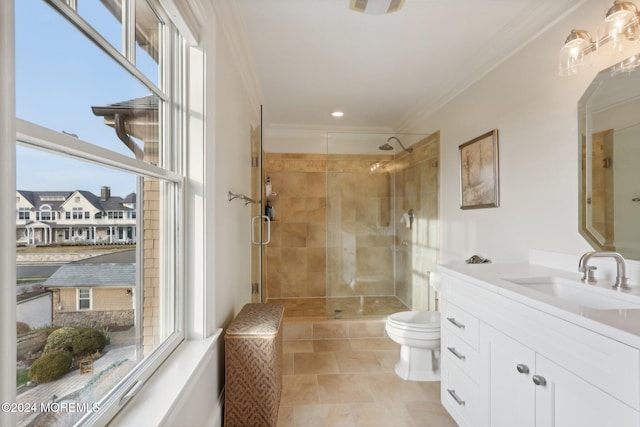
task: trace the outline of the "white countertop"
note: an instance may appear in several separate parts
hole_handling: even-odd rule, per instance
[[[592,291],[614,298],[638,304],[638,309],[595,309],[581,306],[554,296],[512,283],[508,279],[536,278],[541,277],[555,277],[580,282],[581,274],[528,263],[498,264],[477,264],[452,263],[438,266],[439,273],[455,276],[489,291],[526,305],[636,348],[640,348],[640,287],[636,287],[629,291],[617,291],[611,288],[611,284],[607,282],[588,285]]]

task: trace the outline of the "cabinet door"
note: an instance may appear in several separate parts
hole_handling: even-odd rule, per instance
[[[480,350],[483,369],[480,384],[485,400],[483,406],[487,412],[483,416],[485,425],[493,427],[533,427],[535,423],[535,387],[530,379],[535,371],[535,355],[534,351],[513,339],[482,323],[480,331]]]
[[[536,410],[536,426],[543,427],[561,427],[565,426],[596,427],[635,427],[640,426],[640,413],[619,401],[553,362],[537,354],[536,359],[536,365],[537,383],[543,377],[544,383],[535,387]]]

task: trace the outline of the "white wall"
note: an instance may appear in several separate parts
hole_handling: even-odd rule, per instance
[[[441,195],[442,243],[441,262],[465,259],[474,254],[480,254],[496,262],[527,261],[529,249],[542,249],[565,253],[579,254],[591,249],[578,232],[578,164],[577,101],[599,70],[616,62],[615,58],[594,57],[593,67],[574,77],[558,77],[556,71],[558,54],[564,40],[572,28],[584,28],[595,34],[599,23],[610,6],[610,0],[591,0],[556,24],[434,114],[418,123],[411,131],[429,133],[441,130]],[[499,129],[500,181],[500,208],[464,210],[459,209],[459,159],[458,146],[494,128]]]
[[[232,53],[226,39],[222,34],[218,34],[216,55],[215,140],[212,145],[209,137],[208,150],[216,152],[214,160],[207,156],[209,161],[213,160],[215,171],[213,178],[215,182],[208,184],[213,191],[207,193],[208,203],[212,201],[216,205],[207,211],[215,223],[215,239],[209,242],[215,246],[215,257],[210,258],[210,265],[216,265],[215,274],[215,322],[214,327],[225,326],[243,306],[251,300],[250,253],[251,238],[250,231],[251,207],[240,200],[228,201],[228,191],[251,195],[251,127],[258,124],[253,121],[260,106],[252,107],[249,103],[244,87],[232,58]]]

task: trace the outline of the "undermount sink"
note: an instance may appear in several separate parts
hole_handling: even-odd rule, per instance
[[[640,309],[640,301],[636,302],[631,301],[621,298],[617,298],[609,295],[617,293],[616,291],[600,288],[579,282],[557,277],[532,277],[530,278],[510,278],[505,280],[518,285],[523,286],[531,290],[553,296],[562,300],[588,308],[602,310],[625,309]]]

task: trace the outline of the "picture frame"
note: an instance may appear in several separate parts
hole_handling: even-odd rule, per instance
[[[494,129],[459,146],[460,162],[460,209],[468,209],[499,207],[499,167],[498,144],[498,129]]]

